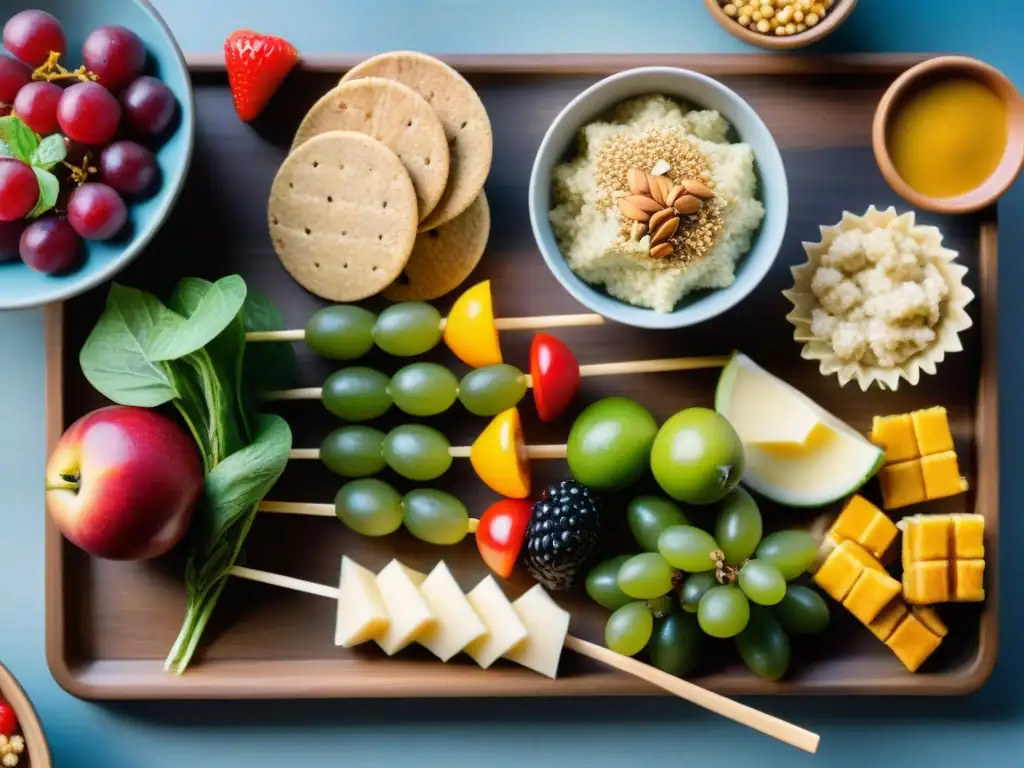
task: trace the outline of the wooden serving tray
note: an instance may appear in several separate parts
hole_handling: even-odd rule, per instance
[[[468,283],[491,278],[499,317],[582,311],[550,275],[535,247],[528,220],[526,188],[534,154],[550,121],[571,98],[600,77],[634,66],[657,64],[691,68],[722,79],[750,102],[774,133],[785,159],[791,195],[789,231],[774,268],[754,294],[726,315],[694,328],[662,333],[613,325],[559,331],[584,363],[743,351],[861,430],[868,431],[872,414],[904,412],[936,403],[947,406],[970,493],[927,508],[985,514],[989,536],[986,604],[947,607],[950,635],[920,674],[908,674],[893,654],[836,604],[826,634],[795,644],[791,673],[778,685],[761,681],[742,667],[730,642],[706,643],[707,659],[695,681],[726,694],[965,694],[982,685],[994,667],[997,645],[998,436],[996,354],[996,228],[994,211],[954,219],[921,214],[920,221],[938,225],[970,270],[968,283],[979,297],[969,308],[976,325],[962,337],[966,349],[943,364],[938,375],[893,393],[842,388],[799,355],[781,291],[791,285],[789,267],[805,260],[800,241],[817,239],[819,225],[834,224],[847,209],[861,214],[871,204],[909,209],[884,183],[869,147],[873,109],[890,81],[919,57],[663,56],[450,57],[478,88],[494,127],[494,165],[486,186],[494,222],[486,258]],[[483,672],[465,658],[443,665],[415,646],[388,660],[375,646],[345,652],[333,645],[335,606],[327,599],[236,580],[227,586],[192,668],[180,679],[162,671],[162,662],[181,625],[183,602],[183,562],[176,556],[140,565],[93,560],[69,545],[47,524],[47,657],[56,680],[75,696],[98,699],[604,695],[650,694],[657,690],[565,651],[557,682],[505,663]],[[290,327],[301,327],[322,303],[290,280],[270,248],[265,213],[270,184],[301,116],[355,58],[308,60],[288,81],[263,118],[253,127],[237,121],[220,62],[196,57],[193,62],[198,132],[191,177],[174,214],[148,252],[118,279],[166,296],[177,279],[188,274],[212,278],[235,272],[276,300]],[[378,541],[357,536],[335,520],[263,514],[248,541],[247,566],[336,585],[342,552],[376,570],[393,557],[425,571],[443,557],[466,589],[487,573],[471,540],[446,548],[421,544],[402,531]],[[79,373],[77,354],[102,307],[107,290],[97,290],[47,312],[48,432],[51,447],[71,420],[104,403]],[[711,404],[716,370],[587,379],[573,411],[555,424],[540,424],[528,399],[521,408],[530,443],[563,442],[576,413],[587,403],[612,393],[636,398],[662,420],[684,407]],[[271,499],[330,502],[343,481],[314,461],[295,461],[270,495]],[[316,402],[281,404],[299,447],[314,447],[339,423]],[[496,499],[459,460],[435,486],[456,492],[476,515]],[[600,643],[607,614],[579,590],[560,599],[573,614],[572,632]],[[456,445],[470,442],[486,423],[458,408],[434,420]],[[335,367],[298,345],[304,386],[318,386]],[[526,368],[530,333],[503,333],[506,361]],[[763,506],[771,527],[809,524],[815,515]],[[535,461],[536,486],[565,477],[563,461]],[[375,354],[367,362],[392,373],[402,362]],[[443,347],[427,357],[464,369]],[[382,419],[385,428],[402,422],[401,413]],[[528,577],[520,577],[510,594],[528,586]],[[623,510],[619,499],[609,499],[609,509]],[[444,312],[456,296],[438,302]]]

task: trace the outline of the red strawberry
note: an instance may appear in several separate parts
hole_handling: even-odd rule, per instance
[[[286,76],[299,60],[295,47],[282,38],[258,33],[248,30],[239,30],[232,33],[225,42],[224,51],[227,72],[236,110],[241,120],[248,122],[255,118],[265,107]]]

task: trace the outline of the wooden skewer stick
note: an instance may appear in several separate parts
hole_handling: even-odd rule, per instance
[[[567,634],[564,647],[658,687],[673,695],[809,753],[816,753],[820,739],[817,734],[673,676],[632,658],[621,655],[601,646]],[[254,569],[236,566],[229,571],[233,576],[278,587],[334,599],[338,598],[339,588]]]
[[[724,367],[729,361],[729,356],[706,356],[702,357],[687,357],[591,364],[580,365],[579,372],[581,377],[593,377],[615,375],[627,375],[645,373],[655,373]],[[319,400],[322,395],[322,387],[309,387],[264,392],[262,398],[266,401],[302,400]],[[526,374],[527,387],[533,387],[532,375]]]
[[[563,444],[553,444],[551,445],[536,445],[524,446],[525,456],[530,459],[562,459],[567,457],[567,446]],[[289,454],[289,460],[320,460],[320,449],[292,449]],[[471,446],[449,446],[448,455],[454,458],[469,458]]]
[[[336,507],[332,504],[297,502],[263,501],[258,506],[258,511],[267,513],[313,516],[332,518],[336,517]],[[468,534],[475,533],[478,527],[479,520],[475,518],[470,518],[468,524]]]
[[[494,323],[497,330],[502,331],[531,330],[553,328],[582,327],[602,325],[606,322],[600,314],[568,314],[566,315],[534,316],[513,318],[496,318]],[[277,331],[259,331],[245,333],[246,342],[293,341],[302,341],[305,337],[305,329],[288,329]],[[442,319],[440,327],[443,331],[446,320]]]

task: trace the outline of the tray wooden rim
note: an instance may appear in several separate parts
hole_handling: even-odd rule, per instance
[[[297,698],[496,697],[493,672],[461,668],[457,685],[437,674],[402,674],[419,667],[393,659],[387,686],[382,686],[378,676],[342,661],[294,660],[260,661],[255,675],[252,660],[203,662],[180,678],[164,672],[161,660],[99,660],[75,665],[68,657],[65,646],[63,537],[47,514],[45,526],[45,639],[47,663],[56,682],[71,695],[88,700],[177,699],[266,699]],[[460,71],[471,74],[536,75],[601,75],[639,66],[671,66],[696,69],[711,76],[845,74],[894,74],[929,57],[922,54],[863,54],[832,56],[781,54],[503,54],[443,55],[439,57]],[[998,653],[998,587],[997,548],[992,546],[988,555],[987,599],[981,615],[978,654],[963,674],[895,678],[872,685],[849,680],[776,685],[743,677],[728,677],[713,687],[723,695],[966,695],[979,689],[993,673]],[[994,510],[988,522],[990,539],[997,541],[999,492],[997,323],[998,317],[997,261],[998,231],[995,206],[983,212],[979,235],[979,298],[982,348],[974,433],[986,435],[977,445],[977,507]],[[503,676],[500,695],[508,697],[660,695],[659,690],[621,674],[540,680],[535,676]],[[51,304],[44,309],[46,433],[48,455],[63,432],[63,304]],[[366,56],[329,54],[305,57],[301,66],[308,72],[341,72]],[[225,64],[218,54],[190,54],[186,56],[192,74],[223,73]],[[318,674],[302,674],[313,664]],[[339,673],[324,675],[325,666]]]

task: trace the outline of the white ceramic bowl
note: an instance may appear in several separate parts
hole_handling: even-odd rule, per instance
[[[570,294],[587,307],[609,319],[632,326],[663,329],[691,326],[723,313],[744,299],[764,278],[778,254],[786,228],[789,202],[787,179],[780,152],[766,125],[740,96],[712,78],[688,70],[664,67],[630,69],[600,81],[577,96],[560,112],[544,136],[533,165],[529,193],[530,218],[536,242],[550,270]],[[662,313],[628,304],[608,295],[601,287],[589,285],[572,272],[559,249],[550,222],[553,168],[576,153],[578,132],[621,101],[649,94],[662,94],[680,99],[693,107],[718,110],[733,127],[736,139],[752,146],[758,178],[757,196],[764,203],[766,215],[750,251],[738,261],[735,281],[728,288],[689,293],[672,312]]]

